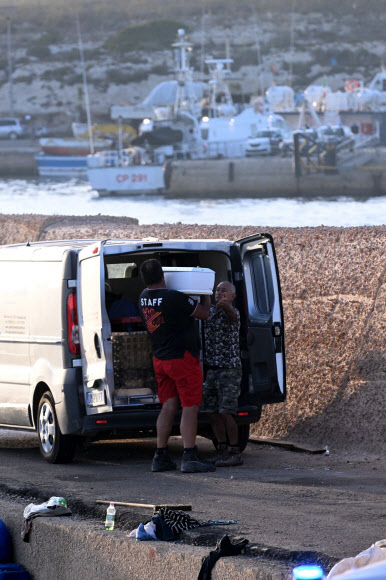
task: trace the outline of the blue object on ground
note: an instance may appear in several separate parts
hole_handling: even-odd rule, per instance
[[[157,539],[155,538],[146,532],[143,523],[139,524],[137,533],[136,537],[137,541],[154,541]]]
[[[12,558],[12,543],[10,534],[4,522],[0,518],[0,563],[4,563],[9,562]]]
[[[7,564],[3,563],[0,566],[0,580],[30,580],[31,578],[29,573],[25,570],[23,568],[20,564],[12,563]]]

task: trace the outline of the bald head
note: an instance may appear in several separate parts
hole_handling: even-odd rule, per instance
[[[222,300],[227,301],[225,302],[231,303],[234,299],[236,295],[236,291],[235,287],[231,282],[227,281],[223,281],[218,284],[215,293],[215,299],[216,303]]]

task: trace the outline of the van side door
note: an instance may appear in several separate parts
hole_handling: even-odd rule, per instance
[[[28,286],[31,279],[25,271],[30,262],[13,261],[13,259],[1,261],[0,266],[0,424],[12,426],[31,426],[29,411],[31,370],[30,351],[30,345],[31,339],[30,334],[29,305],[30,297]]]
[[[250,375],[249,394],[250,404],[257,403],[263,404],[284,401],[286,396],[286,382],[283,314],[279,275],[273,240],[269,234],[257,234],[237,241],[239,252],[241,274],[240,278],[244,280],[244,289],[246,318],[245,322],[246,330],[246,353],[241,353],[248,359]]]
[[[112,400],[114,388],[113,361],[111,335],[111,327],[105,304],[105,280],[103,255],[104,243],[99,240],[79,252],[78,273],[78,290],[77,295],[78,307],[79,336],[81,349],[83,382],[86,411],[89,415],[112,411]]]

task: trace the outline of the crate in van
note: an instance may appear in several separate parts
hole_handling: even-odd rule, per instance
[[[37,431],[41,455],[50,463],[71,461],[80,438],[96,439],[108,436],[135,437],[155,434],[157,418],[161,407],[151,362],[150,342],[141,320],[136,317],[110,320],[108,294],[123,298],[135,306],[144,287],[139,274],[142,262],[155,257],[166,268],[210,269],[214,274],[214,286],[227,279],[235,285],[235,305],[241,313],[240,345],[243,373],[236,417],[242,448],[247,444],[250,425],[259,421],[262,405],[283,402],[286,396],[284,328],[279,275],[273,239],[268,233],[258,233],[240,240],[72,240],[39,242],[0,247],[0,427]],[[198,434],[214,439],[207,415],[203,413],[198,416]],[[178,435],[180,415],[176,414],[173,433]],[[201,360],[205,357],[205,344],[202,340]]]

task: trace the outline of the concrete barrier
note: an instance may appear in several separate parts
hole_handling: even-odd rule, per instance
[[[386,159],[372,161],[372,157],[366,156],[365,158],[360,150],[355,156],[339,168],[337,173],[327,175],[324,171],[317,172],[313,168],[308,175],[304,167],[301,178],[295,178],[291,157],[263,157],[235,159],[201,160],[180,160],[168,162],[168,195],[172,197],[218,197],[240,195],[259,198],[272,196],[291,197],[299,195],[309,197],[320,195],[348,195],[352,196],[383,195],[386,191]],[[313,162],[317,166],[317,159]]]
[[[103,522],[70,516],[51,518],[40,517],[33,519],[28,544],[21,540],[20,532],[23,522],[23,511],[27,504],[0,499],[0,517],[9,529],[13,541],[14,561],[22,564],[34,580],[143,580],[147,579],[168,580],[188,580],[197,578],[203,561],[212,549],[176,543],[160,542],[138,542],[133,538],[128,538],[127,533],[117,530],[105,532]],[[236,578],[270,580],[285,580],[290,577],[288,568],[282,563],[271,562],[244,556],[219,559],[212,573],[212,580],[232,580]]]
[[[35,160],[35,156],[40,150],[39,144],[30,140],[23,140],[9,141],[10,140],[0,143],[0,176],[22,176],[29,177],[37,175],[37,165]]]

